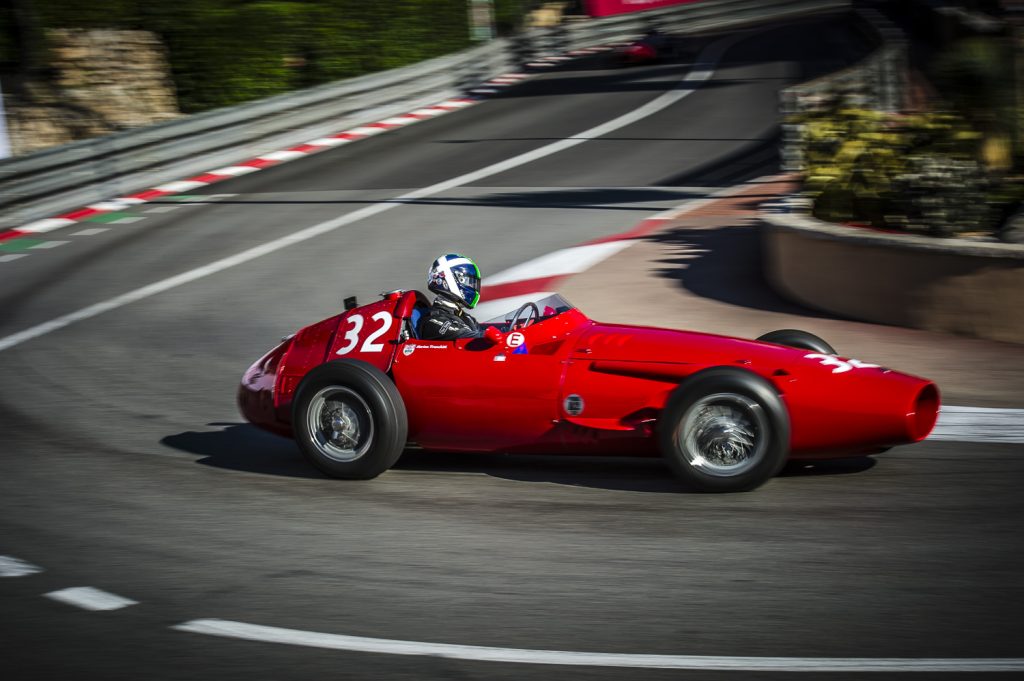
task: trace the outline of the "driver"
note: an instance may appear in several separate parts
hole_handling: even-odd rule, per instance
[[[462,338],[474,338],[484,336],[483,331],[476,320],[463,309],[474,308],[480,299],[481,277],[479,268],[470,258],[457,254],[447,254],[436,259],[428,271],[428,289],[437,294],[428,314],[421,319],[417,332],[420,338],[426,340],[452,340]]]

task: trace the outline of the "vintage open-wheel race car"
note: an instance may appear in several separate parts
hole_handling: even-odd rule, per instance
[[[926,438],[936,422],[940,399],[933,382],[842,356],[820,338],[798,330],[779,330],[751,340],[687,331],[594,322],[558,294],[527,302],[498,318],[484,322],[485,337],[447,341],[417,339],[417,320],[429,306],[422,292],[398,290],[302,329],[265,354],[244,373],[238,395],[241,412],[252,424],[294,439],[311,463],[332,477],[370,479],[392,467],[410,442],[428,451],[550,453],[662,456],[678,477],[694,490],[725,492],[752,490],[774,476],[789,459],[819,459],[870,454]]]

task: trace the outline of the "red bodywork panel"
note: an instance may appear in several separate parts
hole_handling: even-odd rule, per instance
[[[669,395],[692,373],[715,366],[735,366],[764,377],[776,387],[790,413],[792,457],[814,458],[865,453],[926,438],[935,422],[940,401],[935,385],[925,380],[861,362],[755,341],[686,331],[594,323],[575,308],[543,319],[496,342],[486,338],[451,341],[424,341],[411,337],[411,315],[427,303],[422,293],[395,292],[380,300],[304,328],[252,365],[243,377],[239,393],[240,409],[248,420],[275,433],[291,435],[291,401],[300,380],[322,362],[345,358],[361,359],[390,374],[402,396],[409,416],[409,438],[429,450],[604,453],[622,455],[656,455],[654,427]]]

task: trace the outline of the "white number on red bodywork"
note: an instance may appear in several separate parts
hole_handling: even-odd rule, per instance
[[[833,367],[832,372],[834,374],[842,373],[857,369],[878,368],[878,365],[862,362],[856,359],[851,359],[843,360],[831,355],[816,353],[812,353],[804,356],[807,359],[817,360],[823,365],[829,367]]]
[[[385,344],[374,342],[389,330],[393,320],[392,313],[382,311],[372,315],[371,320],[379,322],[380,326],[366,337],[360,348],[360,352],[382,352]],[[345,331],[343,338],[345,342],[336,352],[337,355],[344,355],[354,350],[360,339],[360,335],[364,325],[364,317],[360,314],[353,314],[345,319],[349,326]]]

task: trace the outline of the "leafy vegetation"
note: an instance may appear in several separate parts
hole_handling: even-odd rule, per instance
[[[968,233],[997,231],[1006,212],[1022,198],[1020,186],[1006,182],[1001,175],[989,171],[981,161],[984,137],[958,115],[947,113],[904,115],[857,109],[842,109],[805,115],[803,121],[806,176],[805,188],[814,200],[814,215],[833,222],[863,224],[883,229],[912,231],[937,236],[952,236]]]
[[[0,62],[10,70],[28,55],[16,53],[17,37],[31,31],[42,39],[46,28],[99,28],[142,29],[157,32],[166,44],[182,111],[193,112],[229,105],[329,81],[401,66],[462,49],[470,44],[466,0],[390,0],[386,3],[361,0],[179,0],[156,3],[145,0],[106,0],[94,4],[77,0],[13,0],[13,4],[0,11]],[[514,26],[531,3],[514,0],[498,0],[495,13],[504,29]]]

